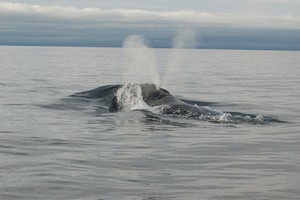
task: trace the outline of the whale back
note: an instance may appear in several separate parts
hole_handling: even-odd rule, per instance
[[[111,112],[115,112],[123,110],[141,110],[148,114],[152,113],[155,115],[159,115],[171,117],[179,117],[204,120],[219,123],[240,123],[265,124],[271,122],[283,123],[284,122],[270,117],[245,113],[233,112],[224,112],[210,108],[206,101],[204,105],[203,103],[198,101],[184,100],[178,99],[177,97],[173,96],[165,89],[153,84],[134,84],[129,83],[122,85],[107,85],[96,88],[92,90],[75,93],[70,97],[74,97],[74,102],[76,103],[80,102],[85,103],[89,102],[92,103],[97,103],[97,109],[101,110],[107,110]],[[65,99],[69,101],[69,98]]]
[[[146,83],[148,84],[140,84],[141,89],[143,97],[144,102],[148,104],[150,106],[157,106],[171,103],[172,102],[180,102],[180,100],[170,94],[170,92],[154,84],[150,84]]]

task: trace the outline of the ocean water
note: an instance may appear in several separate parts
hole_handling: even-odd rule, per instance
[[[0,199],[110,199],[135,199],[139,200],[172,199],[262,199],[266,200],[299,199],[300,167],[300,52],[260,51],[152,49],[49,47],[10,47],[1,46],[0,52]],[[90,99],[74,98],[74,95],[100,87],[127,83],[154,83],[169,91],[174,97],[223,113],[243,113],[245,118],[263,119],[262,121],[244,120],[234,121],[229,118],[213,121],[202,118],[188,118],[184,116],[170,116],[138,108],[123,109],[118,112],[109,112],[109,96]]]

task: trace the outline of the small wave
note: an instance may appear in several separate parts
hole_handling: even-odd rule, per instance
[[[208,121],[218,123],[232,123],[236,124],[241,123],[261,124],[265,124],[268,122],[267,118],[265,118],[261,115],[256,115],[255,117],[251,117],[250,115],[241,116],[243,115],[236,115],[229,113],[224,113],[221,115],[217,116],[213,116],[211,120],[210,118]]]
[[[196,112],[192,110],[186,110],[179,108],[175,109],[168,105],[162,105],[164,106],[159,106],[155,107],[158,112],[159,113],[165,116],[173,117],[177,117],[191,119],[195,119],[212,122],[215,123],[228,123],[237,124],[242,123],[261,124],[265,124],[269,122],[281,122],[261,115],[241,114],[232,113],[228,112],[224,112],[207,107],[202,107],[205,110],[210,114],[199,114],[199,112]],[[198,109],[201,108],[201,107],[197,105],[194,106]]]

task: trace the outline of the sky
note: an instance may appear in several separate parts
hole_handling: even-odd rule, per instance
[[[138,35],[144,38],[149,47],[164,48],[193,48],[216,49],[245,49],[268,50],[300,50],[300,0],[168,0],[60,0],[53,0],[49,1],[41,0],[23,0],[11,1],[1,0],[0,5],[0,45],[27,45],[50,46],[79,46],[102,47],[122,47],[124,39],[131,35]]]

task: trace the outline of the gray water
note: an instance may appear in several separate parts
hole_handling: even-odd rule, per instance
[[[139,55],[139,51],[128,53],[125,49],[93,48],[19,47],[0,47],[0,199],[136,199],[140,200],[173,199],[300,199],[300,167],[300,52],[198,50],[147,49],[146,53]],[[249,124],[213,123],[207,121],[178,118],[150,120],[142,111],[125,111],[114,113],[102,113],[93,105],[68,103],[67,98],[74,93],[92,89],[103,85],[142,81],[147,82],[155,80],[174,95],[190,100],[214,102],[217,110],[243,112],[272,117],[288,123]],[[154,69],[150,74],[146,73],[148,68]]]

